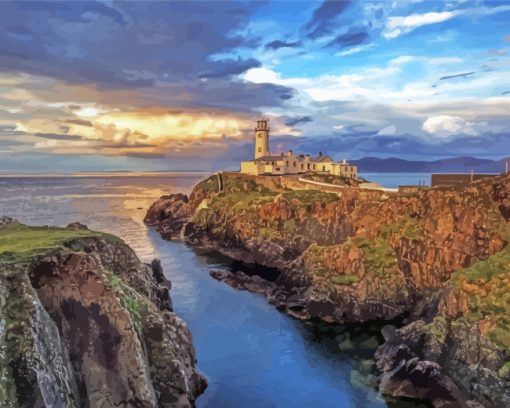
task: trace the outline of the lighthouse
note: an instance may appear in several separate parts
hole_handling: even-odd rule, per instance
[[[270,156],[269,149],[269,134],[268,119],[262,119],[257,121],[257,125],[255,129],[255,151],[254,158],[257,159],[261,157]]]

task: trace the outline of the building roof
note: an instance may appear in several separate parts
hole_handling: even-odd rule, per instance
[[[333,160],[330,156],[326,155],[324,156],[317,156],[316,158],[312,159],[317,162],[333,162]]]
[[[256,159],[254,160],[257,161],[275,161],[284,160],[284,157],[280,155],[274,155],[272,156],[263,156]]]

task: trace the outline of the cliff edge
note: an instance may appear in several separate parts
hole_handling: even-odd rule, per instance
[[[1,365],[0,406],[8,407],[192,407],[196,398],[206,388],[206,379],[197,371],[195,353],[187,324],[173,313],[169,295],[170,283],[164,277],[158,259],[150,265],[141,263],[133,251],[119,239],[110,235],[92,231],[79,223],[70,224],[68,228],[34,227],[25,226],[7,217],[0,217],[0,359]]]
[[[328,322],[361,322],[372,320],[383,322],[398,318],[406,323],[401,327],[387,326],[383,331],[385,342],[377,351],[376,358],[381,375],[380,390],[385,394],[430,400],[437,406],[510,406],[510,302],[510,251],[507,243],[510,238],[510,175],[484,180],[463,187],[425,189],[414,193],[394,194],[346,187],[338,195],[310,190],[291,190],[277,177],[257,177],[231,173],[223,176],[220,184],[216,175],[197,184],[190,196],[174,195],[163,197],[150,208],[145,223],[155,226],[166,239],[184,238],[193,245],[211,248],[238,260],[279,269],[279,274],[273,282],[264,282],[242,274],[212,274],[216,278],[263,293],[271,303],[295,317],[305,319],[318,318]]]

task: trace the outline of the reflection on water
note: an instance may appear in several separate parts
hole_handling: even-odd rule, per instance
[[[129,175],[122,174],[112,177],[98,176],[66,177],[18,177],[0,178],[0,215],[8,215],[30,225],[55,225],[64,226],[71,222],[78,221],[88,225],[90,229],[104,230],[122,237],[137,253],[144,261],[154,258],[154,249],[146,239],[147,229],[143,222],[143,218],[149,205],[162,195],[177,192],[189,193],[193,185],[203,178],[204,174],[185,173],[149,174],[142,177],[137,173]]]
[[[235,407],[379,407],[388,406],[377,394],[363,384],[354,368],[360,365],[346,354],[340,354],[338,340],[322,333],[317,334],[317,328],[292,319],[278,312],[259,295],[238,291],[211,278],[208,271],[229,268],[227,262],[197,252],[182,242],[169,242],[162,240],[156,232],[143,225],[143,218],[149,205],[161,195],[176,192],[188,192],[204,175],[190,174],[153,175],[119,177],[0,178],[0,214],[11,216],[31,225],[65,225],[74,221],[85,223],[91,228],[110,232],[123,238],[145,262],[157,257],[161,259],[166,274],[173,283],[172,298],[177,313],[187,321],[192,331],[199,361],[199,366],[209,379],[211,385],[197,403],[198,407],[226,408]]]

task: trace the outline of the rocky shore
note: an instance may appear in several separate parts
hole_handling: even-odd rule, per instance
[[[197,371],[195,353],[190,332],[185,322],[173,312],[169,291],[171,284],[165,278],[158,259],[144,265],[126,244],[114,236],[89,230],[82,224],[74,223],[65,228],[25,226],[7,217],[0,217],[0,407],[192,407],[196,398],[204,391],[208,381]]]
[[[237,288],[259,292],[278,308],[300,319],[318,319],[333,323],[404,321],[399,327],[387,326],[382,331],[385,341],[376,352],[380,391],[384,394],[428,400],[438,407],[510,407],[510,251],[507,243],[510,238],[510,176],[482,180],[465,187],[424,189],[413,193],[395,194],[346,187],[339,195],[307,190],[291,190],[277,177],[251,177],[230,173],[222,175],[221,184],[216,175],[199,183],[190,195],[164,196],[150,208],[145,219],[147,224],[155,226],[165,239],[186,239],[191,245],[209,248],[246,263],[278,269],[278,275],[270,281],[249,274],[213,272],[212,276]]]

